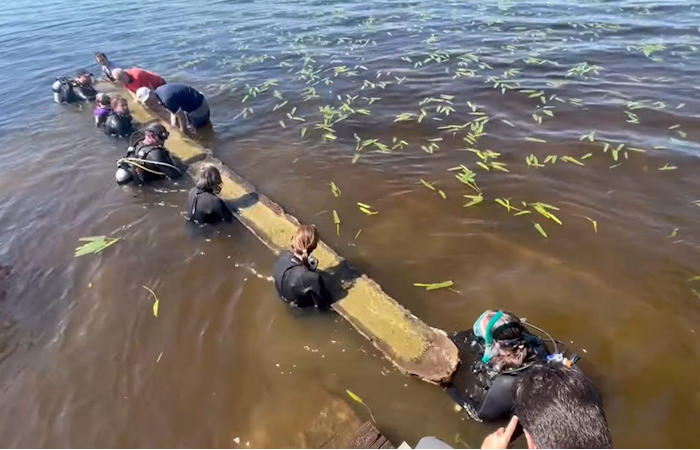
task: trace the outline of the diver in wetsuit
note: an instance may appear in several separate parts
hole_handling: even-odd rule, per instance
[[[104,130],[107,135],[121,137],[129,136],[135,131],[134,127],[126,98],[118,95],[111,100],[111,112],[107,117],[104,123]]]
[[[327,309],[332,301],[321,274],[316,270],[318,261],[310,255],[316,248],[318,241],[318,235],[316,229],[313,225],[301,225],[294,234],[291,245],[291,250],[281,254],[274,267],[274,283],[278,293],[284,301],[298,307],[305,307],[314,306],[320,309]]]
[[[180,176],[181,172],[175,165],[168,151],[163,144],[170,134],[164,126],[156,122],[149,125],[140,132],[134,133],[136,140],[128,149],[127,156],[118,161],[118,169],[115,175],[118,183],[123,184],[133,181],[139,184],[143,184],[166,177],[173,179]]]
[[[487,310],[475,322],[472,330],[454,333],[450,337],[457,346],[462,366],[455,374],[447,388],[447,393],[475,419],[481,421],[491,421],[507,419],[513,411],[513,391],[517,377],[536,364],[554,359],[570,366],[578,359],[578,355],[572,356],[572,361],[565,359],[561,354],[551,355],[547,347],[540,338],[528,332],[527,326],[516,316],[508,312]]]
[[[97,92],[93,86],[92,73],[82,69],[77,72],[76,78],[63,77],[57,78],[52,86],[54,102],[59,103],[72,103],[84,101],[94,101],[96,97]]]
[[[216,166],[209,164],[202,166],[199,170],[195,187],[190,190],[188,198],[188,220],[198,223],[214,223],[223,221],[228,222],[233,218],[233,214],[224,202],[218,195],[222,187],[222,181],[220,172]]]

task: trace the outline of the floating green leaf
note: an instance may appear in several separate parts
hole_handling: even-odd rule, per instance
[[[563,223],[553,214],[549,211],[550,209],[557,210],[559,209],[555,207],[541,202],[531,203],[530,206],[543,216],[555,222],[560,225]]]
[[[436,191],[436,188],[430,183],[422,179],[420,179],[421,184],[422,184],[427,188],[431,190]]]
[[[336,210],[333,210],[333,219],[334,223],[336,226],[336,232],[337,236],[339,236],[340,230],[340,224],[341,222],[338,214]]]
[[[447,280],[449,281],[445,281],[437,283],[414,283],[413,286],[417,287],[421,287],[425,288],[426,291],[430,291],[439,289],[448,288],[452,286],[454,284],[452,280]]]
[[[154,317],[158,318],[159,304],[159,300],[157,296],[153,290],[144,285],[142,285],[142,287],[152,294],[154,298],[153,309],[153,313]]]
[[[356,203],[361,211],[362,212],[367,215],[375,215],[379,213],[378,211],[375,211],[371,210],[373,209],[371,205],[359,202]]]
[[[79,238],[79,241],[88,242],[80,246],[75,249],[74,257],[76,257],[85,255],[91,253],[99,253],[108,247],[120,240],[120,238],[108,238],[104,236],[93,236],[89,237],[85,237]]]
[[[525,137],[525,140],[528,141],[538,143],[546,143],[547,141],[543,139],[531,137]]]
[[[334,197],[338,198],[341,194],[341,191],[339,187],[333,182],[331,182],[330,185],[331,191]]]
[[[484,200],[483,194],[479,193],[478,195],[462,195],[465,197],[470,199],[470,201],[462,206],[466,207],[470,207],[478,204],[483,202]]]
[[[665,165],[657,169],[657,170],[662,171],[666,171],[675,170],[678,168],[675,166],[671,165],[668,163],[665,164]]]
[[[560,160],[567,162],[581,166],[585,166],[583,165],[585,164],[575,158],[567,155],[561,156]]]
[[[598,229],[597,225],[597,221],[587,216],[585,218],[591,222],[593,226],[594,230],[594,233],[598,234],[597,233]]]
[[[358,395],[347,389],[346,388],[346,392],[349,397],[354,401],[364,406],[368,411],[373,422],[377,423],[376,422],[371,410],[369,407]]]
[[[535,222],[534,225],[535,229],[545,238],[549,237],[548,236],[547,234],[540,224]]]

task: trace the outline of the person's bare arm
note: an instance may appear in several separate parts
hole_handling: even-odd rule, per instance
[[[501,427],[497,430],[486,437],[481,445],[481,449],[507,449],[513,434],[517,426],[518,422],[517,416],[512,416],[512,417],[506,428]]]
[[[191,127],[187,113],[180,108],[175,115],[177,118],[177,126],[179,127],[180,131],[186,134],[193,134],[193,127]]]

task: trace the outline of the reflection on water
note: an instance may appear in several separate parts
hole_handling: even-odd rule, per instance
[[[186,225],[182,215],[190,180],[143,189],[115,185],[114,166],[126,146],[91,129],[91,110],[49,104],[52,79],[92,63],[92,51],[102,50],[119,62],[151,68],[173,81],[187,81],[206,94],[213,109],[214,134],[200,137],[213,153],[304,222],[315,223],[326,241],[428,324],[450,331],[466,328],[483,309],[501,307],[515,311],[581,350],[583,366],[601,388],[616,446],[687,446],[695,443],[687,432],[700,410],[697,394],[700,245],[698,95],[700,13],[697,5],[683,2],[418,2],[265,2],[197,4],[142,1],[139,5],[53,2],[42,6],[22,0],[0,6],[0,41],[6,53],[0,64],[6,80],[0,87],[0,190],[0,267],[0,310],[0,437],[10,446],[294,446],[322,408],[351,389],[369,403],[381,429],[396,443],[432,434],[453,443],[455,435],[474,447],[489,428],[466,419],[437,388],[402,376],[342,319],[332,315],[294,312],[278,300],[268,277],[275,257],[239,224],[202,229]],[[102,254],[72,258],[79,237],[104,234],[123,238]],[[411,284],[452,280],[455,290],[424,292]],[[159,317],[153,317],[146,285],[160,297]],[[548,210],[561,224],[537,211],[534,202],[558,207]],[[364,215],[355,203],[369,203],[378,215]],[[332,210],[342,218],[337,237]],[[330,190],[332,181],[342,190],[338,198]],[[481,204],[462,206],[482,195]]]

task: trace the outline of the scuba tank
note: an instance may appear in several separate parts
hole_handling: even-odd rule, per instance
[[[181,175],[181,171],[170,162],[154,160],[148,160],[148,155],[155,150],[159,150],[166,156],[170,159],[167,150],[161,145],[144,145],[143,142],[146,136],[145,132],[151,132],[158,136],[161,141],[165,141],[170,134],[164,126],[156,122],[149,125],[142,130],[137,131],[132,134],[130,138],[130,145],[127,151],[126,158],[118,160],[118,169],[115,176],[119,184],[123,184],[133,179],[141,184],[162,177],[173,177]],[[174,175],[169,174],[168,170],[172,170],[178,173]]]
[[[115,176],[117,183],[121,185],[126,184],[137,178],[131,165],[120,160],[116,163],[118,167]],[[126,157],[129,158],[134,157],[136,152],[135,148],[145,137],[144,131],[138,130],[132,133],[129,139],[129,146],[127,150]]]
[[[74,81],[68,77],[58,77],[52,86],[53,96],[54,102],[59,103],[70,103],[74,101],[76,96],[73,90]]]

